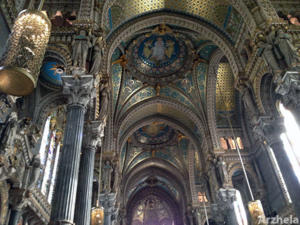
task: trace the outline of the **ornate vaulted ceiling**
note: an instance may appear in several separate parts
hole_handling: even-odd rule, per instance
[[[169,10],[186,14],[189,14],[201,18],[211,24],[227,32],[232,39],[232,40],[236,40],[237,36],[237,31],[240,29],[243,22],[241,17],[231,5],[227,1],[223,0],[154,0],[150,1],[134,0],[114,0],[104,8],[104,17],[105,25],[109,30],[117,27],[123,22],[139,15],[144,14],[155,11],[164,10]]]

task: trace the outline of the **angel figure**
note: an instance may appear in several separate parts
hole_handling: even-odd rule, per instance
[[[103,37],[99,37],[95,39],[94,43],[93,56],[93,62],[92,67],[90,71],[91,74],[95,74],[95,75],[99,73],[100,71],[101,65],[101,61],[103,54],[104,46],[104,42]]]

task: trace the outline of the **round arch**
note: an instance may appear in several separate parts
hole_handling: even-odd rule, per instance
[[[132,219],[131,216],[133,214],[133,210],[138,203],[139,202],[143,199],[145,199],[145,196],[153,195],[159,198],[160,199],[162,199],[167,203],[171,210],[175,221],[175,225],[182,225],[184,224],[183,219],[184,213],[184,209],[180,207],[174,198],[169,193],[162,189],[157,187],[146,187],[141,190],[134,196],[131,198],[126,206],[127,210],[127,221],[130,223]]]

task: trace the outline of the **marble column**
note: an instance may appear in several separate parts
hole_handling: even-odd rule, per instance
[[[57,177],[54,193],[52,204],[52,208],[50,222],[52,224],[73,224],[78,179],[80,158],[84,121],[84,116],[86,111],[86,107],[93,95],[93,76],[89,75],[77,75],[73,76],[62,76],[63,84],[63,92],[68,97],[67,116],[63,145],[58,166]]]
[[[17,225],[22,214],[22,210],[20,209],[12,209],[10,213],[10,217],[9,220],[8,225]]]
[[[267,147],[271,147],[273,151],[287,188],[292,201],[292,205],[294,209],[296,215],[300,218],[300,184],[296,176],[291,163],[285,150],[282,142],[280,136],[282,132],[283,134],[284,129],[283,122],[282,118],[273,119],[268,117],[264,118],[260,117],[260,126],[263,133],[266,141]]]
[[[271,144],[270,146],[272,149],[276,158],[281,172],[284,180],[286,184],[288,191],[292,201],[292,205],[294,209],[295,213],[298,218],[300,218],[300,183],[294,172],[292,165],[284,149],[284,147],[280,139],[278,141]]]
[[[234,225],[238,225],[240,224],[239,222],[242,218],[240,214],[239,216],[236,212],[235,208],[238,203],[237,203],[239,192],[239,191],[233,188],[221,188],[218,192],[217,197],[218,201],[218,205],[219,211],[223,211],[224,217],[226,220],[226,224]],[[247,217],[245,213],[245,217],[244,220],[247,220]],[[242,201],[239,202],[242,204]],[[241,206],[239,207],[244,207],[242,206]]]
[[[100,195],[100,203],[101,205],[104,209],[104,224],[102,225],[112,225],[112,217],[115,211],[116,193],[108,193],[110,194],[105,193]]]
[[[89,225],[90,223],[91,211],[92,195],[93,173],[94,169],[95,153],[97,147],[101,141],[101,131],[102,127],[101,121],[93,121],[87,123],[85,131],[82,151],[80,164],[79,179],[77,194],[76,203],[75,216],[74,221],[76,225]]]

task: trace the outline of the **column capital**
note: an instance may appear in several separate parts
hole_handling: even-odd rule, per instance
[[[236,201],[237,199],[237,190],[233,188],[220,188],[217,194],[217,198],[221,207],[225,209],[228,209],[226,208],[231,207],[232,203]]]
[[[84,134],[83,145],[84,148],[90,148],[94,149],[99,145],[101,145],[101,140],[104,135],[104,133],[105,123],[102,121],[96,120],[98,121],[88,121],[85,126],[85,130]]]
[[[80,75],[74,74],[76,75],[70,75],[62,76],[63,86],[63,93],[68,96],[68,106],[75,106],[77,105],[86,108],[90,100],[91,99],[95,96],[94,79],[92,75]]]
[[[300,109],[300,98],[299,100],[300,94],[300,73],[297,71],[287,71],[284,75],[278,82],[275,92],[281,96],[281,100],[285,107],[286,107],[293,110],[296,109]]]
[[[258,119],[257,125],[256,123],[253,128],[253,132],[257,135],[260,140],[264,142],[265,141],[270,145],[280,140],[279,136],[284,130],[283,118],[281,117],[276,117],[276,118],[269,116],[260,116]]]
[[[100,194],[100,203],[101,205],[104,209],[104,211],[109,212],[113,212],[113,209],[115,205],[116,199],[116,193],[108,193],[110,194],[104,193],[106,194]]]

